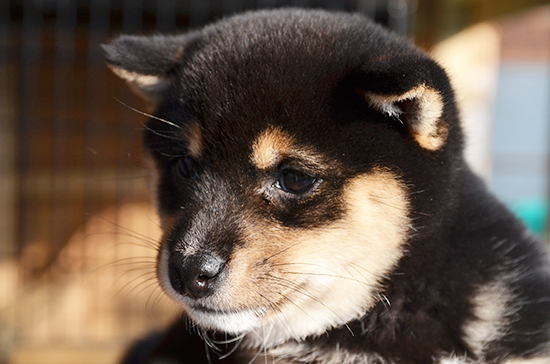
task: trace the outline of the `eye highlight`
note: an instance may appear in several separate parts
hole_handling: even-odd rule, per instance
[[[302,194],[306,192],[313,186],[316,181],[316,178],[308,175],[307,174],[297,170],[288,168],[282,170],[278,179],[275,183],[274,186],[286,192],[294,194]]]

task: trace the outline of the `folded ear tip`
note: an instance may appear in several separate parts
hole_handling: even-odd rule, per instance
[[[172,81],[171,71],[177,67],[186,45],[188,37],[184,35],[175,37],[171,36],[120,35],[100,46],[103,51],[106,62],[110,69],[118,76],[128,82],[134,91],[149,101],[154,100],[160,100]]]
[[[107,63],[112,64],[115,62],[116,54],[116,47],[109,43],[103,43],[105,44],[100,44],[100,46],[103,52],[105,59]]]

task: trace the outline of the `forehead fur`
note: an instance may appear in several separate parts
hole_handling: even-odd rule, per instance
[[[200,48],[187,55],[183,62],[180,85],[183,90],[191,90],[194,97],[208,101],[209,108],[200,110],[206,122],[226,122],[232,119],[238,122],[249,120],[260,122],[268,117],[280,119],[286,116],[298,117],[302,121],[313,120],[317,111],[311,108],[311,104],[326,105],[334,88],[347,73],[363,64],[366,59],[380,58],[391,49],[393,36],[388,36],[382,28],[359,15],[340,14],[336,16],[327,12],[277,11],[239,15],[229,18],[204,29]],[[380,42],[389,43],[379,48]],[[418,52],[410,46],[412,52]]]

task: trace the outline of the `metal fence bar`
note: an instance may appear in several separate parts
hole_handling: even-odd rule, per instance
[[[158,31],[163,32],[173,32],[176,28],[176,21],[178,10],[178,3],[174,0],[156,0],[157,7],[156,8],[156,22],[155,26]]]
[[[122,27],[124,32],[131,33],[135,33],[141,31],[143,28],[143,4],[144,0],[124,0],[123,7],[123,12]]]
[[[83,213],[80,202],[84,192],[75,185],[79,178],[74,174],[80,172],[78,167],[81,150],[75,142],[80,139],[78,119],[73,111],[78,96],[75,92],[76,73],[75,60],[75,33],[77,25],[77,11],[76,2],[69,0],[57,0],[55,15],[53,70],[53,82],[51,86],[53,93],[52,133],[53,147],[51,159],[52,171],[51,191],[52,211],[50,217],[50,241],[52,252],[52,264],[70,237],[71,232],[66,231],[63,226],[77,226],[83,222]],[[58,340],[63,338],[63,333],[70,333],[76,339],[80,333],[71,331],[69,327],[70,323],[65,321],[65,327],[55,327],[54,322],[47,322],[50,332],[61,335]],[[49,307],[56,304],[57,298],[55,293],[48,293]]]
[[[18,119],[17,123],[18,131],[18,154],[19,158],[18,163],[21,181],[20,192],[20,212],[28,210],[31,204],[32,187],[28,182],[31,173],[35,173],[33,157],[36,153],[39,136],[47,133],[41,129],[36,112],[39,102],[39,93],[38,89],[42,51],[42,31],[43,19],[41,13],[32,1],[24,1],[23,6],[23,14],[20,33],[19,75],[18,96]],[[33,216],[20,215],[18,233],[19,251],[32,241],[38,240],[42,234],[48,234],[49,228],[36,222],[47,212],[43,205],[37,205]],[[26,226],[35,226],[34,230],[28,230]],[[44,189],[48,186],[39,186]]]
[[[15,185],[17,172],[16,164],[15,145],[15,99],[12,90],[13,90],[15,65],[11,51],[9,34],[11,29],[10,24],[10,2],[0,2],[0,65],[4,65],[0,70],[0,115],[0,160],[4,167],[0,171],[0,201],[2,201],[0,208],[0,259],[12,257],[16,250],[16,235],[15,231],[16,221],[16,189]]]

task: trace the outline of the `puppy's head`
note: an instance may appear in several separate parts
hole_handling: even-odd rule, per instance
[[[168,295],[182,304],[189,316],[200,326],[235,334],[258,331],[265,343],[275,343],[321,333],[364,315],[383,295],[383,285],[415,237],[433,233],[452,197],[453,170],[460,161],[461,138],[451,91],[443,70],[421,52],[360,16],[312,11],[287,10],[251,13],[233,17],[198,31],[178,36],[133,37],[123,35],[105,47],[109,66],[155,105],[155,112],[148,122],[145,143],[152,162],[158,208],[164,231],[158,258],[158,279]]]

